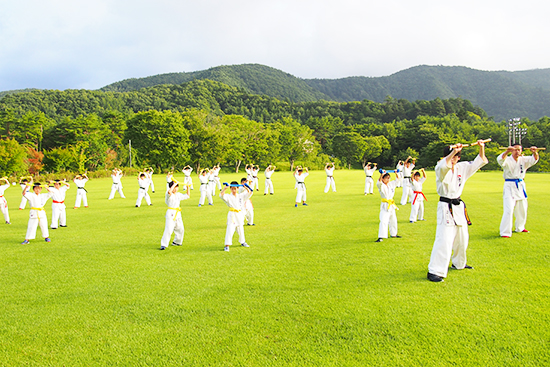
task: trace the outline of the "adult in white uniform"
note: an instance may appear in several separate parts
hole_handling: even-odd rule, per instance
[[[191,176],[193,169],[191,166],[188,165],[184,167],[182,171],[184,175],[184,184],[190,185],[190,189],[192,190],[194,189],[193,184],[193,182]]]
[[[76,176],[73,180],[77,188],[75,201],[74,208],[80,208],[81,203],[83,203],[86,208],[88,207],[87,196],[87,192],[85,188],[85,183],[89,180],[85,172],[84,174],[80,175],[80,174]]]
[[[213,205],[213,201],[211,193],[211,190],[209,190],[209,183],[210,177],[208,168],[204,168],[201,172],[199,176],[200,186],[200,198],[198,206],[200,207],[205,204],[205,199],[208,198],[208,201],[209,205]]]
[[[160,249],[163,250],[169,246],[172,233],[175,233],[174,239],[171,245],[181,246],[184,235],[184,227],[181,214],[180,202],[183,200],[189,199],[190,195],[190,186],[186,185],[186,194],[179,193],[179,183],[175,181],[170,181],[168,190],[165,195],[165,201],[168,207],[165,216],[165,229],[161,241],[161,245]]]
[[[150,197],[148,193],[148,189],[151,182],[151,181],[148,177],[147,173],[143,172],[142,171],[139,175],[138,180],[138,184],[139,186],[137,200],[135,206],[136,207],[140,207],[143,200],[144,199],[149,206],[152,205]]]
[[[294,175],[296,183],[295,186],[297,190],[297,195],[295,201],[295,206],[296,208],[301,201],[303,205],[307,206],[306,199],[307,201],[307,195],[305,182],[305,178],[309,175],[307,167],[303,169],[301,168],[296,168]]]
[[[215,193],[215,190],[216,186],[219,188],[217,189],[221,191],[222,187],[219,176],[219,173],[221,169],[221,168],[218,162],[218,164],[212,168],[212,171],[214,182],[212,194],[214,197]]]
[[[334,193],[336,190],[334,176],[335,165],[333,161],[333,163],[326,163],[325,168],[325,172],[327,176],[326,179],[326,183],[324,191],[324,193],[328,193],[330,187]]]
[[[442,282],[447,275],[449,264],[452,255],[452,267],[456,269],[473,268],[467,264],[466,250],[468,246],[469,238],[468,226],[469,220],[466,214],[465,204],[460,198],[467,180],[488,162],[484,152],[484,144],[482,140],[478,140],[479,150],[478,156],[471,162],[459,162],[462,144],[457,144],[453,150],[448,145],[444,150],[444,157],[437,163],[435,168],[437,193],[441,196],[437,209],[437,223],[435,239],[428,268],[428,280],[435,282]]]
[[[403,178],[402,185],[403,189],[400,204],[405,205],[412,200],[412,185],[411,178],[412,172],[415,166],[414,162],[411,162],[412,158],[409,156],[405,162],[403,168]]]
[[[539,161],[539,155],[536,147],[531,147],[532,156],[522,156],[522,147],[519,145],[509,146],[507,150],[497,157],[497,162],[503,169],[503,175],[505,180],[503,191],[503,214],[500,226],[500,236],[508,238],[512,235],[513,218],[514,214],[516,218],[515,225],[515,232],[529,232],[525,228],[528,206],[526,190],[524,178],[528,169]]]
[[[256,189],[256,191],[259,191],[259,184],[258,175],[260,167],[257,164],[256,166],[252,165],[251,169],[251,173],[252,177],[251,186],[250,186],[252,190]]]
[[[269,165],[265,170],[264,172],[265,178],[265,184],[264,195],[268,195],[268,191],[272,196],[274,193],[274,188],[271,177],[272,177],[273,173],[275,172],[276,166]]]
[[[35,239],[38,225],[41,228],[42,235],[46,242],[51,242],[49,237],[48,222],[44,206],[49,198],[53,195],[49,192],[50,188],[46,186],[48,193],[41,193],[42,189],[42,185],[39,183],[34,183],[32,189],[29,193],[26,189],[23,189],[22,193],[28,201],[30,206],[30,212],[28,225],[25,239],[21,244],[28,244],[30,240]],[[32,186],[32,180],[27,184]]]
[[[422,168],[419,173],[418,171],[413,173],[412,179],[411,183],[413,192],[413,198],[411,204],[411,210],[409,220],[412,223],[416,222],[417,220],[422,221],[424,220],[424,202],[426,198],[422,190],[423,183],[426,181],[426,174],[424,169]],[[422,172],[422,176],[421,178],[420,172]]]
[[[110,200],[114,198],[116,192],[118,191],[119,194],[121,198],[125,198],[123,191],[123,187],[121,181],[123,174],[121,170],[115,168],[112,172],[111,176],[112,178],[112,187],[109,199]]]
[[[377,168],[377,164],[375,162],[372,166],[370,162],[364,167],[365,176],[366,174],[365,185],[364,193],[365,195],[369,194],[373,194],[373,190],[374,184],[373,175]]]
[[[52,196],[52,214],[51,229],[57,229],[59,225],[59,227],[67,227],[66,214],[66,208],[65,201],[66,193],[70,186],[66,181],[54,180],[54,187],[49,189]]]
[[[228,205],[229,209],[227,217],[227,226],[226,230],[224,251],[229,251],[229,246],[231,246],[233,236],[236,230],[239,237],[239,243],[244,247],[250,247],[246,242],[244,231],[244,217],[245,203],[253,194],[252,189],[247,185],[245,185],[246,191],[238,194],[238,187],[240,186],[235,180],[228,186],[226,185],[222,190],[219,197]],[[230,194],[225,193],[228,187],[230,187]]]
[[[390,174],[383,171],[378,180],[377,185],[381,198],[379,221],[380,220],[379,226],[378,239],[374,242],[380,242],[384,239],[388,238],[388,230],[391,237],[396,238],[401,238],[398,235],[398,230],[396,212],[398,209],[394,201],[395,188],[397,187],[397,172],[395,181],[390,181],[391,177]]]
[[[10,187],[10,183],[7,177],[4,177],[0,178],[0,210],[4,216],[5,222],[7,224],[11,224],[9,214],[7,201],[5,197],[4,196],[5,190],[9,188]]]

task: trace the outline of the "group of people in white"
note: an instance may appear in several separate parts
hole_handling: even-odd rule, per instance
[[[435,166],[437,192],[440,197],[437,208],[437,220],[436,235],[428,268],[428,280],[441,283],[447,275],[449,261],[454,269],[472,269],[467,263],[466,251],[469,239],[468,227],[470,223],[465,204],[460,198],[467,180],[488,162],[485,153],[485,140],[479,140],[472,144],[479,146],[479,154],[472,162],[459,162],[464,145],[460,144],[445,147],[444,156]],[[239,182],[221,183],[219,176],[221,167],[218,163],[215,167],[202,169],[199,175],[200,187],[199,208],[208,198],[208,204],[213,205],[216,188],[220,190],[219,198],[229,206],[224,250],[229,251],[233,235],[237,232],[240,244],[247,248],[244,232],[244,224],[254,225],[254,208],[250,199],[255,190],[259,191],[258,178],[259,166],[251,164],[245,166],[247,176]],[[378,237],[376,242],[380,242],[389,237],[399,238],[396,212],[398,208],[394,199],[396,188],[402,187],[401,206],[411,202],[410,223],[424,220],[424,202],[426,198],[421,188],[427,177],[424,168],[415,171],[415,159],[409,156],[404,162],[399,161],[395,171],[381,171],[377,184],[381,198]],[[545,148],[530,147],[531,155],[525,156],[520,144],[509,147],[497,157],[498,164],[502,167],[504,179],[503,200],[503,214],[500,225],[500,237],[510,238],[513,232],[529,232],[525,227],[527,217],[527,194],[524,180],[527,169],[539,161],[538,151]],[[52,214],[51,229],[67,226],[65,196],[70,184],[65,180],[54,180],[45,185],[35,182],[31,176],[19,178],[23,196],[19,207],[22,211],[28,202],[30,206],[29,222],[23,245],[36,238],[36,231],[39,226],[46,242],[50,242],[48,224],[44,207],[48,199],[52,197]],[[175,236],[171,244],[181,246],[184,230],[181,214],[180,202],[189,198],[193,188],[192,167],[187,166],[183,168],[184,180],[181,184],[173,178],[173,170],[167,174],[165,202],[167,206],[165,230],[161,240],[161,250],[167,249],[173,232]],[[148,190],[154,192],[153,171],[151,167],[138,174],[138,196],[135,207],[140,207],[144,198],[148,205],[152,205]],[[296,194],[295,207],[301,204],[307,206],[307,192],[305,180],[309,174],[308,167],[297,166],[294,172]],[[85,173],[76,175],[73,181],[77,188],[74,209],[88,206],[85,186],[89,179]],[[1,177],[0,182],[0,209],[7,224],[11,224],[4,191],[11,186],[7,177]],[[125,198],[121,180],[123,172],[115,168],[111,173],[112,185],[109,201],[118,192],[121,198]],[[378,166],[370,162],[363,168],[366,176],[364,194],[373,194],[373,176]],[[326,182],[324,192],[336,191],[334,175],[335,166],[334,162],[325,164]],[[274,195],[272,176],[277,167],[270,165],[264,170],[265,182],[264,195]],[[391,180],[390,172],[395,172],[395,180]],[[179,192],[180,186],[185,187],[185,193]]]

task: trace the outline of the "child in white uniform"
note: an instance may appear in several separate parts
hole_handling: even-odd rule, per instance
[[[188,166],[184,167],[182,171],[184,175],[184,184],[189,185],[190,185],[190,189],[192,190],[194,189],[192,180],[191,175],[193,169],[191,166],[187,165]]]
[[[258,165],[254,166],[253,164],[251,169],[252,179],[251,184],[252,182],[251,188],[253,191],[255,187],[257,192],[258,190],[259,192],[259,186],[258,173],[260,168]]]
[[[51,229],[57,229],[58,226],[63,227],[67,227],[66,222],[66,210],[65,199],[66,193],[70,186],[66,181],[54,180],[54,188],[50,188],[50,192],[52,195],[52,214]]]
[[[424,193],[422,191],[422,186],[426,179],[426,174],[424,169],[419,170],[422,172],[422,177],[420,176],[420,172],[414,172],[412,179],[413,200],[411,201],[410,223],[416,222],[417,220],[422,221],[424,220],[423,216],[424,212],[424,200],[426,200]]]
[[[396,166],[397,184],[396,188],[397,187],[402,187],[403,185],[403,171],[404,165],[403,161],[399,160]]]
[[[393,200],[398,181],[396,176],[396,180],[390,181],[391,177],[390,174],[383,171],[379,178],[377,185],[382,201],[380,207],[380,213],[379,217],[380,221],[379,227],[378,238],[375,242],[381,242],[383,239],[388,238],[388,231],[389,229],[390,236],[394,238],[401,238],[397,235],[398,231],[396,212],[398,209]]]
[[[297,190],[297,195],[295,201],[295,208],[301,200],[303,205],[307,206],[309,204],[306,204],[307,196],[305,182],[305,178],[309,175],[307,167],[305,169],[305,173],[303,168],[296,168],[294,175],[296,183],[295,186]]]
[[[274,189],[273,184],[271,178],[276,168],[276,166],[269,165],[264,172],[265,178],[265,184],[264,195],[268,195],[267,194],[269,190],[270,195],[274,195]]]
[[[144,171],[145,174],[147,179],[149,180],[149,186],[151,189],[153,194],[154,192],[155,194],[155,189],[153,179],[154,168],[150,167],[148,169]]]
[[[168,207],[165,216],[165,229],[161,241],[161,245],[160,249],[163,250],[169,246],[172,233],[175,233],[174,239],[171,245],[181,246],[184,235],[184,227],[181,214],[180,202],[183,200],[189,199],[190,195],[190,189],[188,185],[186,185],[186,194],[179,193],[179,183],[176,181],[172,181],[168,184],[169,188],[166,193],[165,197],[165,201]]]
[[[77,188],[76,194],[76,198],[74,207],[75,209],[80,207],[81,203],[83,203],[85,208],[89,207],[88,206],[87,197],[87,192],[85,188],[85,183],[89,180],[86,174],[87,173],[85,173],[81,175],[77,175],[73,180]]]
[[[200,186],[200,198],[198,206],[200,207],[205,204],[205,199],[208,198],[208,201],[209,205],[213,205],[213,201],[211,193],[211,191],[209,188],[209,183],[210,179],[209,170],[210,169],[206,168],[201,171],[201,172],[199,176]]]
[[[215,191],[216,185],[221,192],[221,190],[222,188],[219,176],[219,173],[221,169],[221,168],[218,162],[218,164],[212,168],[212,171],[214,182],[212,194],[214,197],[215,193]]]
[[[7,201],[4,196],[4,191],[10,187],[10,183],[7,177],[3,177],[1,178],[0,179],[0,209],[4,216],[5,222],[7,224],[11,224],[9,214]]]
[[[30,193],[30,186],[28,185],[27,184],[32,181],[32,177],[30,176],[28,177],[21,177],[19,182],[21,189],[26,189],[28,193],[29,191]],[[26,205],[28,200],[23,196],[20,203],[19,210],[21,210],[25,209]]]
[[[123,174],[121,170],[115,168],[112,173],[111,175],[113,183],[112,182],[112,187],[109,199],[110,200],[114,198],[116,192],[118,191],[119,194],[121,198],[125,198],[123,191],[123,187],[121,181]]]
[[[244,211],[245,202],[252,196],[253,192],[251,188],[247,185],[245,185],[246,191],[239,194],[238,189],[239,185],[236,181],[232,181],[230,186],[226,184],[225,185],[220,194],[220,198],[228,205],[229,209],[227,220],[227,227],[226,231],[224,251],[229,251],[229,247],[232,243],[232,238],[236,230],[239,237],[239,243],[244,247],[250,247],[246,242],[244,232]],[[231,193],[226,195],[225,191],[229,186]]]
[[[139,189],[138,190],[138,195],[135,207],[140,207],[143,199],[145,198],[146,203],[150,206],[151,205],[152,205],[150,197],[148,193],[148,189],[151,181],[145,172],[141,172],[139,175],[138,180]]]
[[[244,216],[248,226],[255,226],[254,219],[254,208],[250,198],[245,201],[244,208],[244,210],[245,216]],[[246,191],[248,191],[247,190],[244,185],[249,183],[246,178],[242,178],[241,183],[242,187],[239,187],[238,194],[242,193]]]
[[[51,242],[49,237],[48,222],[44,207],[48,199],[53,195],[49,192],[50,188],[46,186],[48,193],[41,194],[43,186],[35,182],[30,193],[26,188],[22,190],[22,195],[24,195],[30,204],[30,213],[26,236],[22,244],[28,244],[30,240],[35,239],[36,235],[37,227],[40,226],[42,235],[46,242]],[[28,186],[32,185],[32,178],[31,181],[27,184]]]
[[[373,175],[377,168],[377,164],[375,162],[371,167],[371,163],[369,162],[364,168],[365,176],[366,174],[365,184],[364,195],[373,194],[373,190],[374,184]]]
[[[328,193],[330,187],[332,187],[332,191],[336,193],[336,190],[334,176],[335,165],[333,161],[333,163],[327,163],[325,166],[325,171],[327,176],[326,181],[326,185],[324,191],[324,193]]]
[[[401,199],[400,204],[405,205],[411,201],[412,193],[412,184],[411,180],[412,170],[415,168],[414,159],[412,163],[409,161],[413,158],[409,156],[406,160],[404,164],[403,171],[403,180],[402,184],[403,190]]]

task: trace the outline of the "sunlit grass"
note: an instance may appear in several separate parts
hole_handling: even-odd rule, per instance
[[[435,231],[436,183],[431,171],[423,189],[427,196],[425,222],[408,223],[410,207],[402,207],[398,214],[400,238],[376,243],[380,195],[363,196],[364,175],[360,170],[335,172],[338,193],[323,194],[325,172],[314,172],[306,179],[309,206],[294,208],[294,180],[289,172],[274,173],[275,196],[263,196],[263,188],[253,196],[256,227],[244,227],[250,248],[238,247],[236,235],[230,253],[223,252],[227,206],[217,197],[213,206],[198,207],[199,190],[192,191],[192,199],[182,202],[185,235],[183,246],[158,251],[164,227],[164,177],[155,176],[157,192],[152,194],[153,206],[134,207],[138,188],[134,178],[123,178],[126,199],[107,200],[110,190],[110,179],[91,180],[87,185],[90,208],[74,210],[75,187],[71,188],[67,197],[68,227],[51,231],[52,243],[46,244],[40,237],[22,246],[29,212],[16,210],[21,196],[19,186],[6,190],[13,225],[1,225],[0,268],[0,364],[8,366],[31,365],[79,366],[100,365],[222,365],[415,366],[467,365],[484,366],[537,366],[550,364],[549,251],[550,233],[546,211],[549,174],[527,174],[529,201],[528,234],[514,234],[510,240],[497,237],[502,209],[502,173],[479,172],[468,181],[463,197],[472,220],[468,261],[476,270],[450,271],[445,283],[435,284],[425,279]],[[222,182],[240,178],[243,174],[222,174]],[[51,200],[46,208],[51,219]]]

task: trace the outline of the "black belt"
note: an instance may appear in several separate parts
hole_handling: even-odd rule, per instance
[[[372,176],[365,176],[368,178],[372,178]]]
[[[253,178],[257,178],[257,176],[252,176]]]
[[[405,176],[402,178],[411,178],[411,176]]]
[[[439,201],[443,202],[448,203],[449,211],[450,209],[451,214],[453,213],[452,208],[453,205],[458,206],[462,202],[463,202],[460,197],[458,198],[452,199],[444,197],[440,197]],[[471,222],[467,212],[466,205],[464,202],[464,211],[466,220],[468,225],[472,225],[472,222]]]
[[[208,183],[201,183],[201,185],[208,185]]]
[[[85,191],[86,192],[88,191],[83,187],[77,187],[77,189],[81,189]]]
[[[147,188],[141,187],[138,188],[141,189],[145,190]]]

